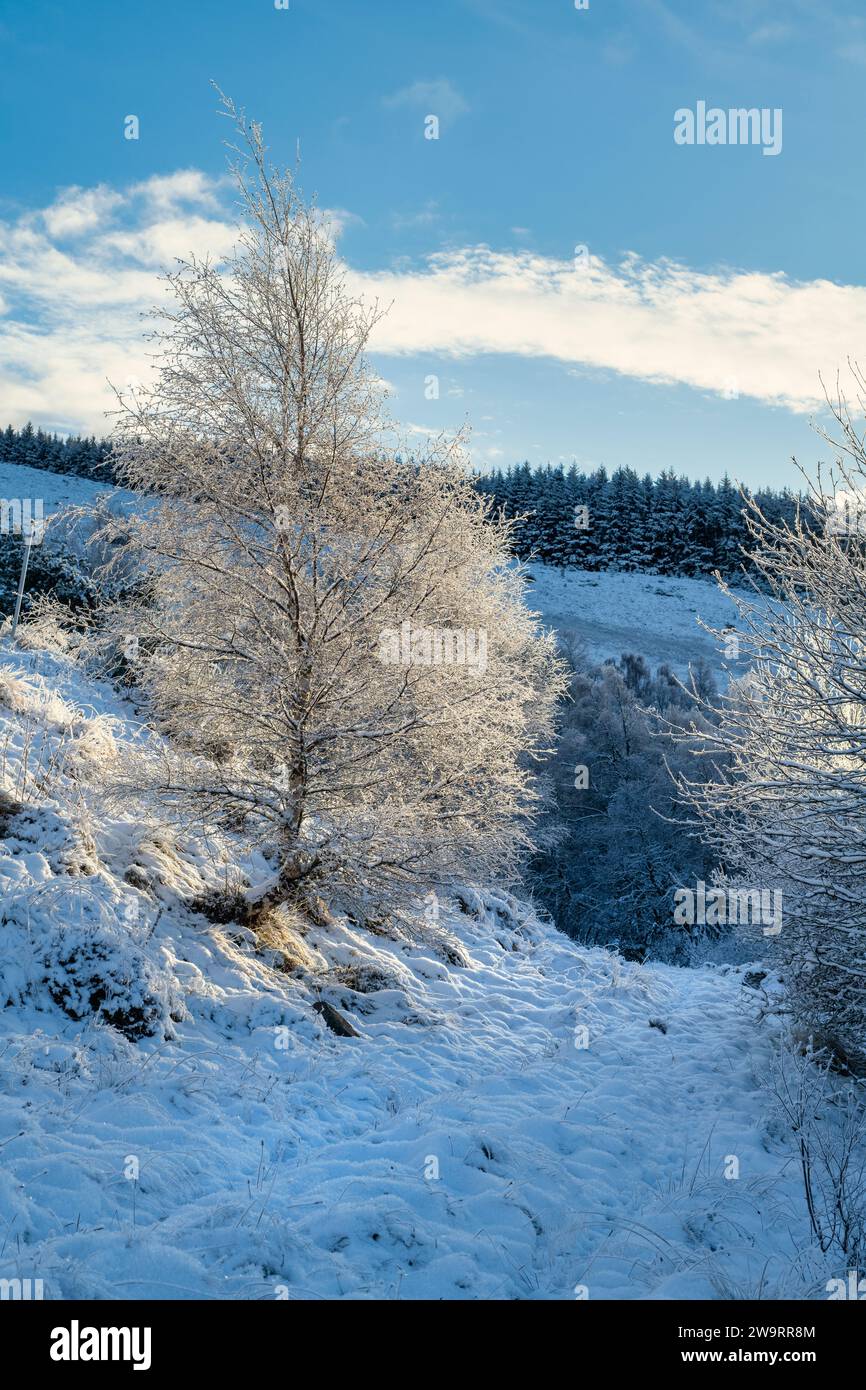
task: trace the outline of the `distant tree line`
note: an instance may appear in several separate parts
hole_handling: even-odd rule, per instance
[[[112,446],[107,440],[80,436],[62,436],[55,433],[47,433],[29,422],[21,429],[15,429],[10,425],[0,433],[0,461],[65,474],[83,477],[94,481],[110,483],[114,481],[112,462]]]
[[[527,463],[474,478],[479,491],[493,496],[509,519],[522,518],[516,527],[515,548],[520,559],[535,558],[558,567],[652,571],[661,574],[706,575],[718,570],[728,577],[737,574],[748,561],[750,539],[743,515],[744,502],[737,488],[726,475],[721,482],[693,482],[666,469],[657,479],[623,467],[610,474],[602,467],[590,474],[561,466],[532,467]],[[104,438],[50,434],[28,423],[20,431],[8,426],[0,435],[0,460],[108,483],[115,482],[112,443]],[[763,489],[753,494],[768,522],[777,525],[793,519],[797,498],[792,491]]]
[[[718,570],[730,577],[747,565],[750,538],[743,516],[744,499],[727,476],[719,483],[690,481],[667,470],[655,479],[648,474],[641,478],[632,468],[621,468],[610,474],[602,467],[590,474],[560,467],[533,468],[526,462],[510,469],[476,477],[478,489],[493,496],[509,518],[526,517],[517,525],[516,550],[521,559],[535,558],[558,567],[652,571],[660,574],[705,575]],[[759,490],[753,494],[769,523],[777,524],[793,519],[798,498],[790,491]]]

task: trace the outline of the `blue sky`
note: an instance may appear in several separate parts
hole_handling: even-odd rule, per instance
[[[151,0],[145,5],[4,0],[0,20],[3,55],[0,226],[0,416],[62,428],[102,429],[106,376],[121,381],[144,373],[139,309],[155,299],[158,265],[205,245],[224,246],[230,200],[222,180],[224,123],[216,116],[211,77],[263,123],[275,158],[290,163],[300,140],[303,186],[334,212],[341,252],[359,288],[395,304],[373,345],[375,365],[393,387],[392,411],[417,432],[471,424],[477,466],[563,460],[719,477],[726,470],[750,484],[794,482],[790,455],[809,461],[827,453],[808,426],[820,403],[819,370],[830,383],[847,358],[860,356],[866,317],[862,149],[866,120],[866,11],[852,3],[759,0],[595,0],[582,12],[569,0],[300,0],[279,11],[270,0]],[[756,145],[680,146],[673,139],[676,110],[707,106],[782,109],[782,149],[769,157]],[[428,114],[440,118],[439,140],[423,138]],[[139,117],[139,139],[124,139],[124,117]],[[424,395],[429,375],[439,377],[439,398]]]

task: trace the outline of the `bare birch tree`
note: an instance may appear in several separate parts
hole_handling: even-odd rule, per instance
[[[379,311],[353,299],[323,218],[301,198],[292,175],[270,167],[260,128],[223,99],[240,138],[232,163],[245,220],[234,255],[225,266],[194,258],[167,278],[174,301],[158,334],[159,376],[153,389],[126,400],[116,438],[122,481],[149,498],[133,521],[126,519],[117,562],[128,575],[132,557],[142,576],[141,592],[111,611],[108,628],[124,646],[166,741],[164,754],[134,760],[129,783],[150,787],[176,815],[244,829],[272,847],[274,876],[258,897],[263,908],[300,897],[389,899],[446,884],[461,875],[512,874],[528,844],[539,795],[536,763],[548,747],[563,679],[553,645],[524,605],[525,578],[510,558],[510,531],[471,484],[460,440],[438,439],[419,459],[399,455],[389,432],[380,385],[364,356]]]

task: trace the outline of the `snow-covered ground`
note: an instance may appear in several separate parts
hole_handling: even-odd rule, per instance
[[[70,505],[85,505],[95,500],[98,496],[113,491],[109,484],[94,482],[77,476],[60,474],[45,470],[0,461],[0,499],[41,499],[46,518]]]
[[[757,1019],[767,996],[744,985],[746,966],[679,969],[626,963],[606,951],[581,949],[506,895],[467,888],[458,901],[419,903],[413,914],[365,929],[346,918],[265,947],[237,924],[215,925],[189,906],[205,890],[266,875],[268,864],[224,838],[177,837],[142,804],[107,814],[95,790],[121,744],[139,732],[135,714],[111,688],[90,682],[59,643],[25,630],[20,646],[0,643],[0,1144],[0,1278],[42,1279],[46,1298],[636,1298],[825,1297],[825,1279],[841,1272],[813,1251],[790,1140],[773,1115],[767,1086],[777,1041],[773,1014]],[[733,613],[713,583],[642,575],[566,573],[536,566],[533,600],[551,626],[578,631],[595,661],[631,650],[683,670],[702,653],[720,670],[720,657],[696,617],[721,628]],[[103,485],[2,464],[0,496],[43,498],[46,515],[91,501]],[[314,1006],[324,1001],[341,1012],[359,1036],[337,1037]]]
[[[602,949],[581,949],[507,895],[474,891],[365,930],[345,918],[268,952],[236,925],[216,925],[189,909],[190,900],[240,865],[230,841],[177,839],[138,804],[114,815],[96,814],[91,786],[137,725],[115,693],[86,679],[60,650],[12,648],[0,655],[0,845],[0,978],[0,1278],[42,1278],[46,1298],[381,1299],[489,1299],[821,1297],[833,1269],[813,1256],[791,1143],[773,1120],[766,1090],[777,1024],[755,1019],[762,996],[744,985],[743,967],[679,969],[626,963]],[[338,1037],[313,1007],[321,999],[339,1010],[360,1036]],[[259,857],[241,865],[251,875],[266,867]]]
[[[735,607],[712,580],[656,576],[643,573],[597,572],[576,569],[562,570],[539,564],[528,568],[534,581],[528,600],[550,626],[564,632],[572,631],[580,638],[591,661],[617,660],[625,653],[641,654],[652,667],[667,662],[683,679],[690,664],[704,657],[720,679],[726,679],[726,668],[736,672],[739,663],[725,658],[715,638],[701,626],[699,620],[717,632],[736,620]]]

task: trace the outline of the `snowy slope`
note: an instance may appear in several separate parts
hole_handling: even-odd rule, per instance
[[[113,692],[87,681],[63,651],[10,649],[0,654],[0,836],[0,975],[0,1278],[43,1278],[46,1298],[278,1298],[571,1299],[584,1286],[590,1298],[823,1297],[827,1270],[812,1253],[790,1144],[765,1115],[774,1023],[754,1021],[756,997],[737,969],[675,969],[626,963],[601,949],[580,949],[508,896],[466,890],[459,902],[420,904],[415,916],[362,929],[346,919],[296,940],[291,974],[284,954],[264,951],[236,925],[215,925],[188,908],[202,888],[223,882],[238,855],[229,841],[178,841],[138,805],[113,818],[96,811],[90,786],[120,740],[136,736],[135,720]],[[360,1036],[337,1037],[312,1007],[320,999],[341,1010]],[[739,1180],[723,1177],[729,1155],[739,1158]],[[153,1033],[132,1040],[141,1019]]]
[[[62,555],[72,586],[76,569],[90,573],[109,556],[92,543],[97,524],[95,516],[83,514],[82,509],[106,505],[116,514],[125,513],[142,504],[135,493],[77,477],[19,465],[0,462],[0,500],[5,504],[18,504],[26,525],[31,518],[42,518],[46,523],[37,558],[31,560],[28,592],[34,588],[40,593],[50,586],[51,579],[38,573],[38,558],[56,562]],[[0,533],[0,610],[5,616],[11,615],[20,572],[20,549],[4,550],[6,536]],[[4,504],[2,526],[10,526],[9,513]],[[12,528],[22,525],[12,512]]]
[[[0,497],[8,499],[16,498],[42,499],[45,517],[71,505],[83,506],[93,501],[99,496],[114,491],[109,484],[93,482],[77,476],[60,474],[49,471],[0,461]]]
[[[595,663],[627,653],[641,654],[653,668],[664,661],[684,678],[689,664],[704,656],[718,677],[726,679],[725,668],[737,670],[737,663],[724,658],[715,639],[700,626],[699,619],[716,631],[735,621],[735,606],[719,589],[714,581],[639,573],[599,572],[575,569],[563,570],[540,564],[528,568],[533,581],[528,600],[548,625],[564,632],[573,630],[585,644],[588,658]]]

